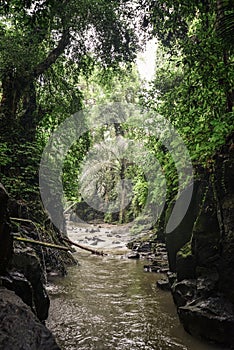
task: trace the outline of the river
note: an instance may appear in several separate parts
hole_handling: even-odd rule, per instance
[[[66,278],[56,278],[51,280],[48,287],[51,299],[51,306],[47,326],[55,335],[58,342],[63,350],[165,350],[169,349],[176,350],[221,350],[219,348],[195,339],[185,332],[179,322],[170,292],[161,291],[156,286],[156,281],[163,277],[157,273],[144,272],[143,264],[147,263],[143,260],[128,260],[124,254],[126,250],[125,245],[127,237],[124,230],[118,234],[118,240],[114,237],[115,231],[99,229],[99,236],[95,230],[92,234],[86,230],[71,226],[69,234],[70,238],[79,242],[89,241],[90,247],[97,237],[101,240],[94,244],[98,247],[107,248],[110,254],[104,257],[96,256],[78,249],[75,255],[79,262],[79,266],[70,267]]]

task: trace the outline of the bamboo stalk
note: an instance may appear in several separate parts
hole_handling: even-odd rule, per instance
[[[89,247],[84,246],[80,244],[74,242],[67,238],[63,238],[65,237],[61,238],[66,242],[72,245],[76,246],[81,249],[91,252],[93,254],[102,256],[106,256],[108,254],[106,254],[102,251],[95,250]]]
[[[21,237],[13,235],[13,239],[15,239],[15,240],[27,243],[43,246],[50,248],[52,248],[67,251],[69,250],[69,248],[65,246],[62,246],[51,243],[39,241],[34,240]]]

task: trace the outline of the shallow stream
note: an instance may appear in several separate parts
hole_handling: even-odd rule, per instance
[[[81,242],[87,240],[91,245],[93,237],[102,237],[95,245],[104,249],[106,245],[110,255],[104,257],[96,256],[78,249],[75,255],[79,261],[80,265],[69,268],[69,272],[67,278],[57,278],[50,282],[48,287],[51,297],[51,303],[50,314],[47,325],[55,335],[59,344],[63,350],[165,350],[169,349],[176,350],[221,350],[219,348],[195,339],[185,332],[179,322],[170,292],[161,291],[156,286],[156,280],[162,278],[160,274],[144,272],[143,264],[147,263],[143,260],[128,260],[125,255],[126,251],[125,246],[127,235],[125,230],[119,233],[117,238],[111,229],[102,229],[98,231],[70,227],[69,238]]]

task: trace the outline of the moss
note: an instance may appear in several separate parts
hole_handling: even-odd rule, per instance
[[[191,255],[192,255],[191,241],[188,242],[178,251],[177,256],[180,257],[185,258]]]
[[[174,206],[176,202],[174,198],[173,200],[171,200],[165,212],[165,217],[164,224],[167,224],[168,222],[174,207]]]

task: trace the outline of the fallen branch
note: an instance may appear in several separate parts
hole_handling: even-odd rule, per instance
[[[76,201],[75,203],[73,203],[66,209],[65,209],[64,213],[65,215],[68,211],[69,213],[69,210],[73,208],[77,203]]]
[[[81,249],[91,252],[93,254],[102,256],[106,256],[108,254],[106,254],[102,251],[95,250],[89,247],[84,246],[80,244],[74,242],[67,238],[63,238],[65,237],[61,238],[66,242],[72,245],[76,246]]]
[[[65,246],[62,246],[51,243],[39,241],[34,240],[21,237],[13,235],[13,239],[19,241],[32,244],[43,246],[50,248],[62,250],[67,251],[69,250],[69,248]]]

